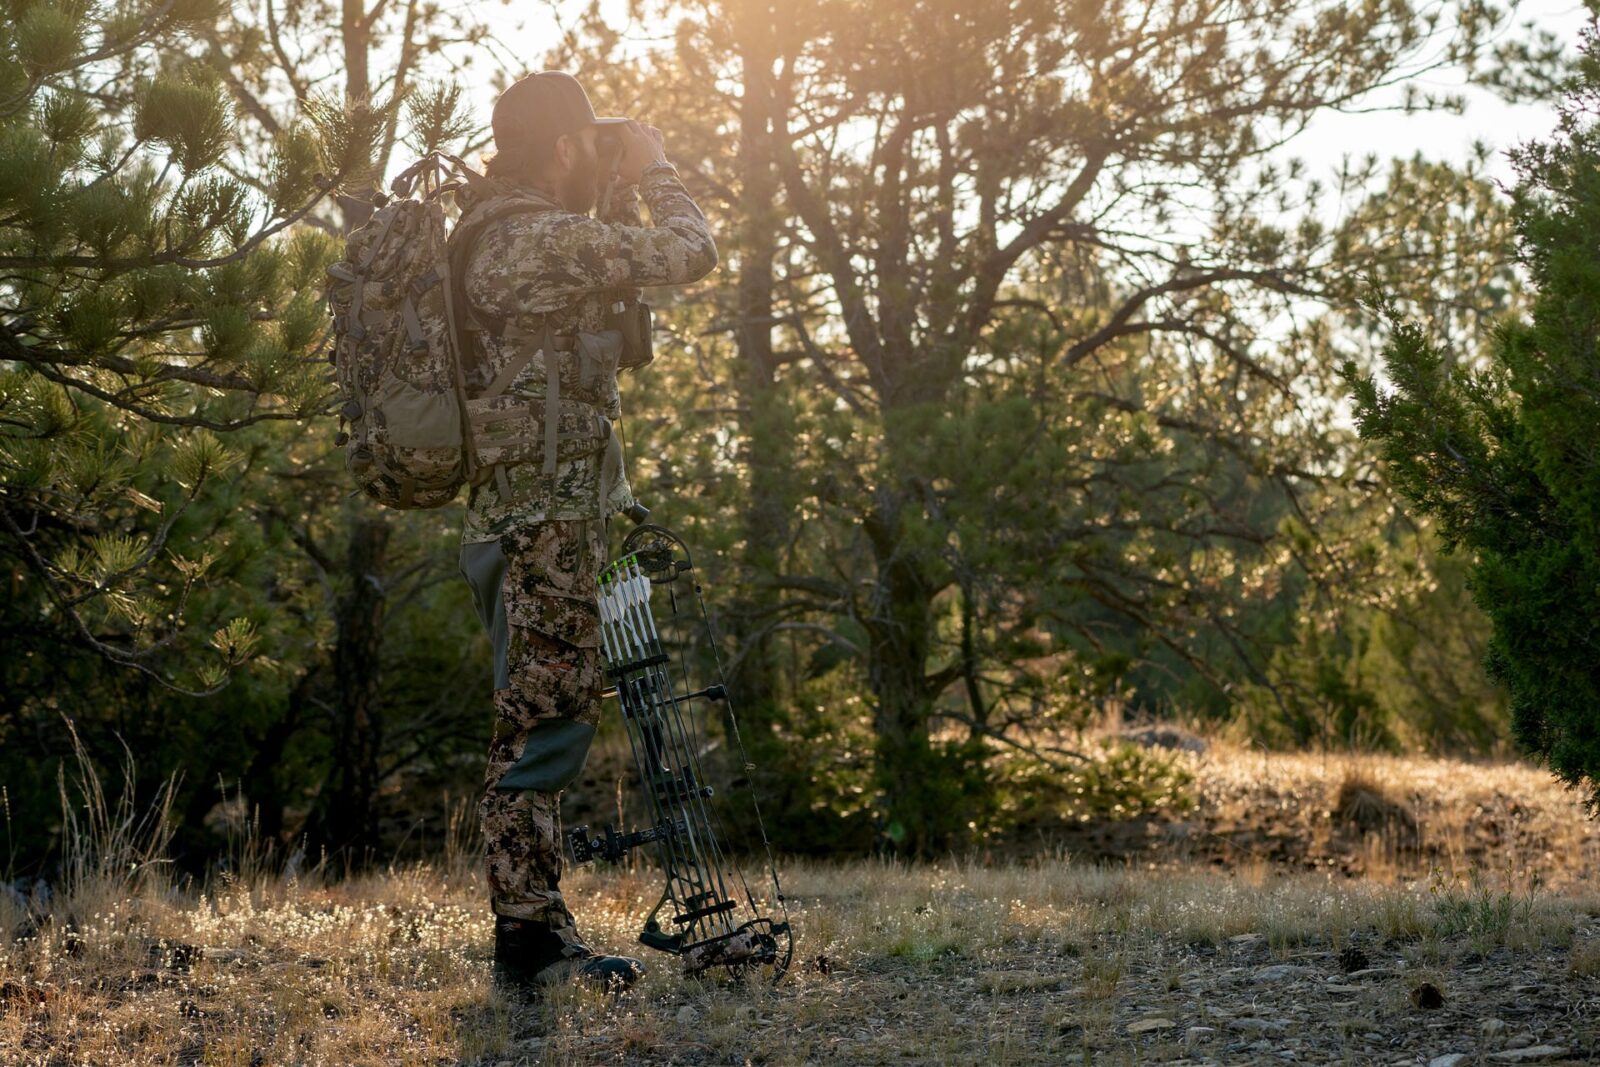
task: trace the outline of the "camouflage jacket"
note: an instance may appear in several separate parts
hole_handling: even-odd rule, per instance
[[[496,181],[492,195],[464,196],[459,230],[471,225],[475,216],[498,210],[510,198],[524,198],[534,210],[490,223],[475,239],[465,261],[465,293],[469,308],[486,318],[518,327],[499,336],[492,328],[479,333],[480,360],[468,378],[468,395],[492,380],[529,344],[524,331],[540,329],[545,322],[558,334],[607,330],[612,303],[647,286],[687,284],[709,273],[717,265],[717,252],[705,218],[672,170],[661,168],[648,173],[640,186],[615,186],[604,218],[567,212],[547,191]],[[472,488],[462,537],[465,544],[494,541],[507,532],[545,520],[601,517],[630,506],[633,501],[616,444],[608,449],[559,461],[554,479],[545,478],[539,462],[522,462],[506,467],[510,496],[505,498],[497,478]],[[545,391],[545,366],[537,357],[513,378],[512,390],[520,397],[542,397]],[[614,421],[622,412],[614,374],[587,401]],[[652,226],[641,225],[640,196],[649,209]],[[564,373],[561,396],[572,396]],[[602,485],[609,485],[608,499],[601,501]]]

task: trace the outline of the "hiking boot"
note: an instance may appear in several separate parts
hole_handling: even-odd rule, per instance
[[[493,978],[495,985],[507,991],[537,996],[545,986],[573,979],[613,992],[623,992],[644,974],[644,964],[637,959],[596,953],[580,941],[561,937],[546,922],[496,916]]]

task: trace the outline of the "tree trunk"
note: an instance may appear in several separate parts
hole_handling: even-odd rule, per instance
[[[386,595],[382,582],[390,530],[380,519],[364,518],[351,522],[346,572],[350,583],[335,605],[336,643],[333,660],[336,696],[332,756],[334,763],[321,799],[320,831],[315,844],[341,858],[344,868],[364,866],[376,844],[375,798],[378,784],[382,718],[377,714],[383,619]]]
[[[256,820],[256,831],[262,844],[275,852],[282,847],[287,796],[279,771],[288,742],[295,735],[304,719],[307,695],[318,671],[313,669],[303,674],[290,691],[284,716],[271,724],[252,745],[252,757],[241,779],[241,789],[250,807],[247,817]]]
[[[906,541],[902,515],[907,502],[882,491],[879,505],[865,520],[876,562],[876,580],[868,620],[868,676],[875,703],[874,716],[878,784],[884,795],[880,813],[884,832],[896,851],[923,857],[948,842],[951,826],[963,823],[950,808],[950,785],[942,757],[932,747],[929,727],[934,695],[929,689],[927,666],[934,629],[930,582],[914,550]]]
[[[764,577],[778,573],[789,534],[785,484],[789,451],[782,406],[776,392],[773,338],[773,273],[779,218],[774,203],[779,189],[772,151],[772,66],[775,56],[772,5],[766,0],[734,5],[735,32],[739,45],[743,81],[738,165],[742,185],[739,205],[736,343],[739,371],[735,386],[743,412],[742,451],[750,486],[743,517],[745,549],[743,591],[730,608],[731,635],[741,646],[756,641],[757,647],[745,650],[734,683],[744,717],[759,728],[778,714],[776,644],[759,633],[771,620],[769,598],[751,594]]]
[[[363,0],[341,0],[341,36],[345,73],[345,103],[347,107],[369,107],[371,92],[369,69],[369,51],[371,40]],[[340,193],[336,199],[341,211],[344,233],[348,235],[367,221],[373,213],[372,196],[378,189],[370,183],[367,188],[357,191],[355,195]],[[374,174],[373,182],[381,185],[384,175]],[[386,157],[387,153],[380,150],[380,155]]]

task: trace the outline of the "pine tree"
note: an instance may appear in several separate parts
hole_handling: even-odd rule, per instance
[[[995,755],[1049,736],[1065,703],[1081,708],[1127,682],[1152,711],[1186,679],[1219,703],[1242,678],[1267,683],[1258,616],[1239,608],[1301,563],[1275,534],[1279,519],[1298,510],[1315,541],[1322,484],[1350,486],[1349,452],[1315,400],[1332,390],[1356,277],[1389,268],[1426,293],[1448,266],[1408,259],[1402,235],[1425,216],[1419,203],[1390,204],[1379,225],[1331,228],[1304,203],[1349,198],[1382,176],[1376,156],[1325,184],[1275,162],[1278,150],[1316,115],[1406,81],[1408,107],[1455,107],[1411,80],[1440,51],[1464,62],[1487,52],[1499,12],[1481,4],[1434,10],[1279,0],[1239,5],[916,2],[812,4],[793,11],[759,0],[687,0],[659,4],[665,18],[681,14],[663,100],[700,100],[689,126],[741,131],[739,170],[726,142],[686,168],[723,221],[741,299],[711,322],[673,311],[709,372],[691,408],[721,410],[675,458],[674,480],[743,494],[737,547],[760,573],[739,612],[739,663],[791,661],[793,703],[808,709],[830,674],[847,667],[863,693],[852,714],[871,718],[866,791],[882,840],[911,853],[938,850],[965,834],[991,806]],[[662,456],[656,436],[635,452]],[[1265,324],[1293,323],[1286,339]]]
[[[224,160],[234,143],[234,117],[226,89],[212,67],[184,58],[193,34],[215,24],[228,7],[213,0],[94,5],[16,1],[0,7],[0,388],[0,551],[12,583],[5,614],[8,654],[47,657],[63,640],[186,691],[213,692],[254,649],[254,625],[243,616],[193,620],[186,609],[211,570],[237,550],[227,520],[204,506],[239,461],[228,434],[258,424],[302,418],[325,407],[329,392],[319,354],[326,324],[319,283],[332,248],[327,235],[297,225],[371,149],[339,108],[316,107],[317,123],[286,126],[253,188],[228,173]]]
[[[1519,259],[1537,293],[1528,315],[1503,320],[1487,360],[1477,367],[1432,337],[1426,327],[1387,308],[1392,331],[1384,359],[1386,383],[1347,367],[1363,437],[1375,442],[1393,483],[1418,511],[1435,519],[1445,542],[1471,559],[1469,589],[1494,625],[1484,664],[1510,691],[1515,736],[1520,744],[1600,808],[1600,620],[1593,606],[1600,587],[1600,458],[1593,445],[1600,411],[1600,249],[1593,238],[1600,229],[1600,3],[1591,0],[1580,63],[1566,88],[1554,139],[1525,146],[1512,154],[1519,178],[1512,200]]]

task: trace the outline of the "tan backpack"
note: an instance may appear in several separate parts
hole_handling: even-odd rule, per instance
[[[434,508],[450,503],[477,468],[466,411],[466,367],[458,289],[452,282],[445,198],[466,183],[486,180],[455,156],[435,152],[414,164],[392,182],[393,198],[347,238],[346,258],[330,267],[327,295],[333,317],[335,381],[341,394],[339,442],[345,446],[347,467],[367,496],[388,507],[404,509]]]

